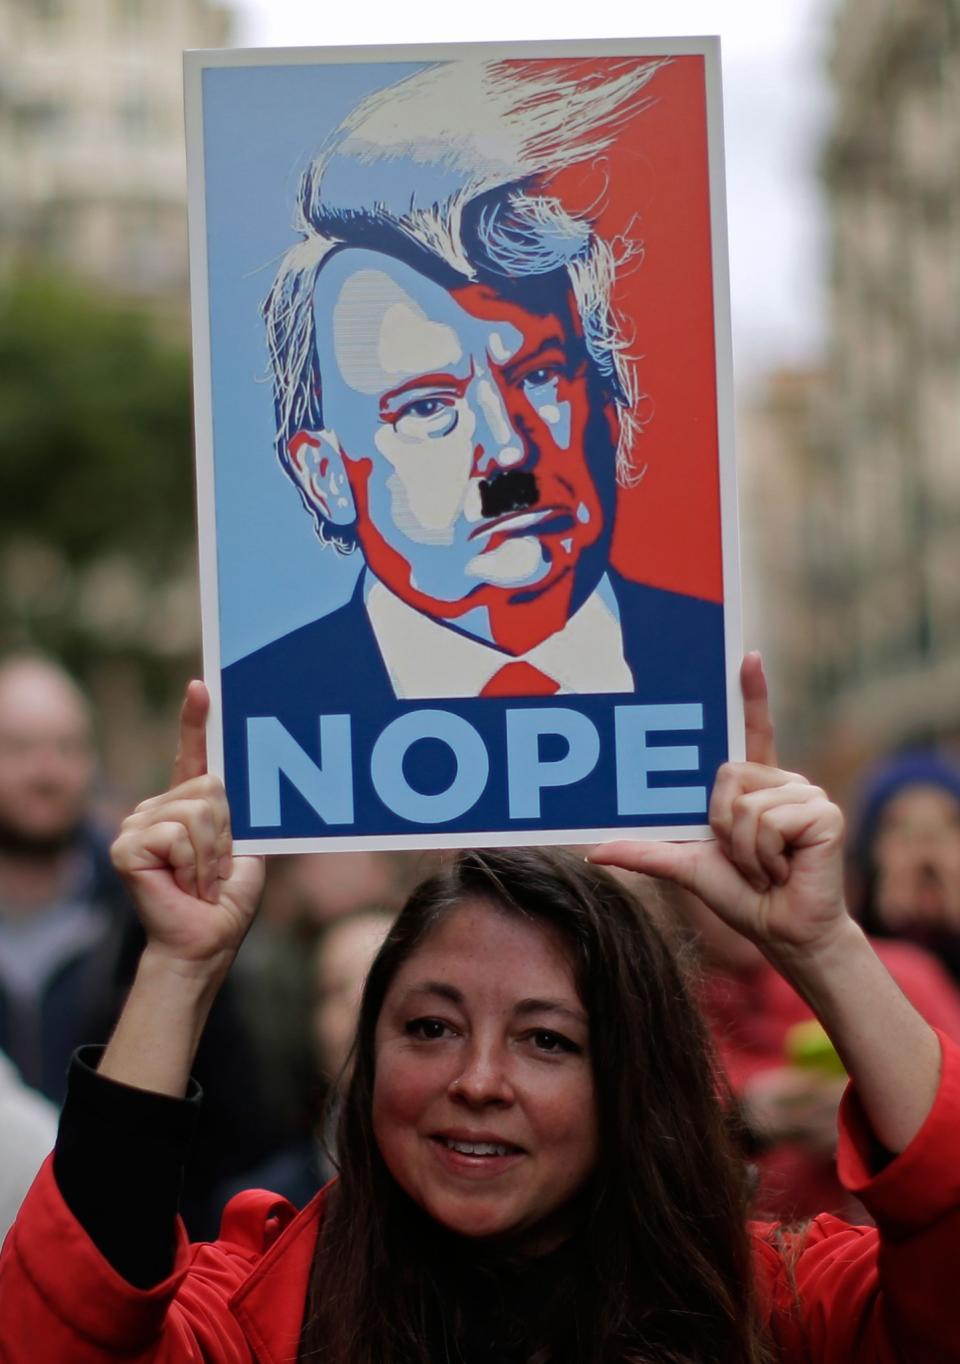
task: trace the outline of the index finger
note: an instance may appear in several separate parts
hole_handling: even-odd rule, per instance
[[[205,726],[209,708],[209,694],[203,681],[193,680],[188,684],[180,716],[179,744],[173,767],[172,785],[176,786],[189,779],[207,773],[207,758]]]
[[[741,667],[740,678],[743,701],[746,745],[745,749],[747,762],[774,767],[778,765],[774,728],[769,705],[768,688],[760,654],[755,651],[745,655]]]

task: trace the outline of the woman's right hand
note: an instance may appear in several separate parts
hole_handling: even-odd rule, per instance
[[[124,822],[112,848],[112,860],[134,898],[152,957],[200,971],[207,967],[218,973],[229,965],[240,946],[256,912],[264,877],[263,858],[233,856],[228,803],[221,781],[207,772],[205,728],[210,698],[202,681],[189,683],[180,719],[180,741],[170,791],[142,802]]]

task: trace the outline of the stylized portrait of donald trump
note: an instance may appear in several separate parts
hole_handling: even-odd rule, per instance
[[[325,556],[358,555],[364,565],[348,602],[252,652],[222,672],[226,735],[251,716],[276,715],[278,696],[297,698],[314,725],[321,713],[437,699],[633,696],[658,701],[701,701],[723,695],[723,609],[714,602],[628,579],[610,565],[619,491],[643,477],[636,368],[629,351],[637,337],[613,307],[614,284],[639,246],[624,235],[611,240],[598,233],[595,213],[570,210],[552,188],[559,174],[597,161],[627,122],[643,114],[665,59],[610,58],[593,62],[477,60],[437,62],[367,97],[332,131],[302,177],[295,225],[300,238],[282,261],[264,306],[276,421],[276,452],[316,530],[318,574]],[[290,712],[281,723],[295,734],[299,717]]]

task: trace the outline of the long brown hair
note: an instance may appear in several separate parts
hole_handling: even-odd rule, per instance
[[[718,1096],[721,1086],[705,1030],[672,952],[634,896],[617,879],[566,851],[511,849],[462,853],[414,891],[370,969],[359,1017],[352,1078],[343,1102],[338,1135],[340,1182],[330,1191],[313,1264],[299,1358],[334,1364],[423,1364],[431,1359],[431,1322],[439,1311],[449,1313],[456,1336],[456,1309],[438,1288],[436,1244],[426,1218],[399,1189],[380,1157],[372,1131],[376,1023],[395,973],[446,914],[470,898],[551,925],[566,941],[577,987],[589,1017],[600,1139],[598,1166],[581,1200],[580,1256],[551,1293],[550,1311],[537,1311],[528,1364],[570,1360],[583,1364],[757,1364],[767,1359],[765,1339],[754,1305],[745,1177]],[[482,1248],[467,1246],[463,1252],[483,1260]]]

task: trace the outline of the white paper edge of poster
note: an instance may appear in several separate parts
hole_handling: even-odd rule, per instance
[[[712,48],[705,61],[708,162],[710,204],[716,383],[716,415],[719,473],[726,682],[728,759],[741,762],[745,756],[745,730],[739,678],[743,647],[739,528],[739,504],[737,484],[734,385],[731,315],[720,40],[716,38],[706,40]]]
[[[184,80],[194,393],[194,416],[203,670],[210,697],[207,737],[208,770],[224,778],[224,761],[220,673],[219,598],[214,481],[212,392],[203,129],[202,78],[205,68],[403,61],[457,60],[467,52],[479,58],[698,55],[704,57],[710,211],[722,555],[728,755],[733,761],[743,758],[745,741],[739,684],[742,639],[734,429],[733,382],[719,38],[710,35],[606,40],[561,40],[497,43],[191,50],[184,52]],[[433,830],[411,834],[238,839],[234,846],[238,854],[333,852],[498,846],[585,844],[624,839],[694,841],[712,837],[708,824],[674,826],[444,832]]]
[[[202,72],[207,63],[196,60],[201,54],[184,52],[183,73],[186,150],[191,324],[193,355],[193,389],[199,580],[200,584],[203,675],[211,698],[206,730],[208,770],[224,778],[224,760],[220,674],[219,599],[215,493],[211,348],[208,279],[207,236],[202,98]]]

